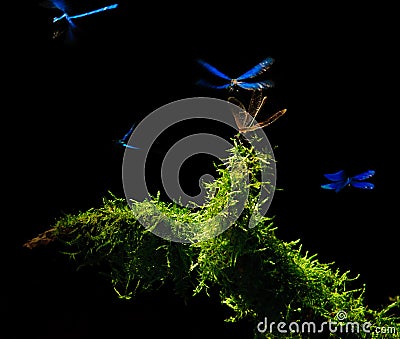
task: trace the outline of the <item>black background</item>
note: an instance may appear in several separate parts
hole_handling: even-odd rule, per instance
[[[4,42],[4,82],[3,147],[6,157],[3,167],[7,205],[4,209],[5,253],[4,279],[9,287],[3,290],[4,312],[14,332],[40,338],[93,338],[102,335],[140,337],[139,332],[145,329],[147,337],[172,334],[176,337],[200,337],[213,334],[231,338],[250,337],[253,329],[244,324],[224,324],[223,319],[229,312],[215,300],[200,297],[192,299],[186,307],[167,287],[162,291],[127,302],[119,301],[108,283],[94,272],[80,271],[53,247],[30,251],[22,247],[23,243],[49,227],[55,219],[66,213],[74,213],[98,206],[108,190],[123,197],[121,173],[123,150],[114,143],[137,121],[161,106],[183,98],[202,96],[226,98],[226,92],[200,88],[194,84],[199,78],[207,75],[196,62],[197,57],[204,59],[228,75],[237,76],[270,55],[276,60],[266,76],[276,85],[269,92],[265,115],[286,107],[287,113],[266,130],[270,142],[275,148],[278,188],[268,214],[274,215],[278,235],[285,240],[301,239],[305,250],[317,254],[321,262],[332,262],[343,271],[349,270],[367,285],[367,302],[372,308],[388,303],[388,296],[399,294],[398,261],[399,224],[397,216],[398,190],[397,95],[394,22],[390,18],[391,8],[307,7],[240,5],[221,5],[217,8],[203,3],[187,3],[186,7],[152,3],[136,5],[128,1],[120,2],[117,9],[80,20],[75,43],[71,45],[50,38],[55,26],[50,20],[60,12],[42,7],[33,1],[10,13],[9,29]],[[349,187],[338,193],[321,189],[320,185],[326,182],[323,176],[341,169],[356,174],[368,169],[376,169],[374,191],[363,191]],[[200,163],[208,171],[211,167],[202,160],[187,169],[184,181],[197,183]],[[71,2],[71,8],[77,13],[111,4],[93,0],[84,7],[77,2]],[[157,188],[157,171],[153,171],[155,186]],[[180,139],[175,133],[170,140]]]

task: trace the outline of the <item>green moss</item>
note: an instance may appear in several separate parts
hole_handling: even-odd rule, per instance
[[[80,265],[96,266],[100,273],[107,275],[119,298],[133,299],[138,293],[155,290],[167,282],[172,284],[177,294],[186,299],[199,294],[209,295],[210,288],[219,291],[220,302],[230,308],[231,316],[225,321],[234,322],[244,320],[254,322],[254,337],[265,338],[307,338],[312,336],[306,333],[281,333],[275,329],[274,333],[257,331],[257,325],[267,317],[269,323],[314,322],[319,327],[323,322],[334,321],[344,325],[348,322],[371,323],[371,333],[360,331],[357,335],[353,333],[328,332],[326,327],[321,337],[342,338],[374,338],[374,327],[381,327],[398,334],[379,334],[378,338],[397,338],[400,333],[400,297],[393,298],[392,303],[379,310],[369,309],[364,298],[366,286],[360,283],[357,276],[352,276],[350,272],[342,272],[331,263],[321,263],[315,254],[311,255],[302,248],[299,240],[287,242],[281,240],[276,236],[273,218],[260,215],[258,226],[248,228],[249,219],[258,203],[258,196],[261,189],[271,190],[271,183],[259,181],[261,167],[271,165],[271,158],[235,141],[229,158],[225,165],[218,168],[219,177],[205,188],[209,193],[207,203],[194,209],[182,207],[175,203],[164,203],[158,196],[149,201],[133,203],[135,214],[125,200],[110,193],[110,197],[104,198],[102,206],[73,215],[62,216],[52,227],[52,236],[62,243],[65,254]],[[217,215],[227,203],[234,207],[234,199],[228,199],[233,178],[241,173],[233,173],[231,164],[239,158],[244,162],[251,174],[247,183],[249,197],[243,211],[233,226],[219,234],[203,241],[196,239],[187,243],[169,241],[153,234],[150,228],[144,228],[135,215],[156,227],[158,222],[153,218],[154,207],[169,218],[184,223],[201,223]],[[218,226],[218,218],[213,220],[202,232],[211,234]],[[335,317],[341,311],[347,312],[347,318],[340,323]]]

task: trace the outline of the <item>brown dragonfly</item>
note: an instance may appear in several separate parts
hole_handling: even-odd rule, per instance
[[[239,128],[239,132],[245,133],[259,129],[268,126],[274,122],[280,117],[286,113],[287,109],[280,110],[271,116],[261,122],[257,122],[256,119],[259,113],[267,100],[267,96],[263,96],[262,90],[254,90],[251,97],[248,109],[247,110],[241,101],[234,97],[229,97],[228,101],[234,104],[240,108],[240,109],[233,111],[233,115],[237,126]]]

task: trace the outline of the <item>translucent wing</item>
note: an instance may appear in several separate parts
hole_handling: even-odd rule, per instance
[[[331,181],[341,181],[346,180],[345,170],[341,170],[340,171],[330,174],[324,174],[324,177]]]
[[[285,114],[287,110],[285,109],[277,112],[270,117],[264,121],[258,123],[254,125],[243,128],[240,131],[244,133],[256,130],[257,129],[263,128],[271,124],[284,114]]]
[[[364,189],[372,189],[374,188],[374,184],[368,182],[356,181],[351,181],[350,185],[351,184],[354,187]]]
[[[243,121],[246,119],[246,112],[244,111],[240,111],[242,112],[234,112],[233,114],[235,121],[236,124],[240,132],[244,127]]]
[[[256,82],[252,83],[242,82],[237,82],[237,86],[247,90],[260,90],[266,88],[270,88],[274,86],[274,84],[272,81],[268,80],[264,81]]]
[[[246,109],[242,102],[236,98],[234,97],[228,97],[228,99],[227,100],[232,103],[238,106],[244,111],[246,111]]]
[[[369,170],[367,171],[366,171],[357,175],[353,176],[352,179],[357,180],[364,180],[371,177],[375,174],[375,171],[373,170]]]
[[[233,117],[234,115],[235,122],[239,130],[241,130],[246,127],[246,122],[252,118],[247,113],[245,108],[243,104],[237,99],[234,97],[230,97],[229,96],[228,101],[239,107],[232,110]]]
[[[346,181],[348,180],[341,180],[343,181],[339,181],[332,183],[325,184],[321,185],[321,188],[331,190],[335,190],[335,192],[338,192],[346,186],[348,182]]]
[[[231,78],[224,74],[214,67],[206,62],[200,59],[198,59],[198,62],[209,71],[215,75],[221,78],[226,80],[231,81]]]
[[[263,73],[265,71],[273,64],[274,60],[273,58],[269,57],[264,60],[245,73],[236,79],[239,80],[244,80],[250,78],[252,78]]]
[[[251,96],[247,112],[250,114],[254,117],[256,117],[258,113],[261,109],[267,97],[265,95],[263,98],[262,94],[262,91],[260,90],[255,90],[257,91],[253,91],[252,96]]]

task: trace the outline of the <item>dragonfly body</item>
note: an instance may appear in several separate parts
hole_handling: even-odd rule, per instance
[[[105,11],[117,8],[119,4],[115,4],[96,9],[91,11],[73,15],[69,14],[70,10],[67,5],[65,0],[50,0],[50,1],[42,3],[43,6],[48,7],[55,8],[62,12],[63,14],[59,16],[53,18],[53,24],[64,19],[68,22],[68,34],[70,39],[74,38],[73,37],[72,30],[75,30],[77,27],[74,21],[76,19],[91,15]]]
[[[72,25],[74,25],[74,22],[73,24],[72,19],[80,18],[86,16],[94,14],[108,10],[116,8],[119,5],[117,4],[112,4],[114,5],[107,6],[91,11],[75,15],[71,16],[62,10],[64,13],[62,16],[53,18],[53,22],[54,22],[58,21],[65,17],[68,22]],[[57,8],[61,9],[58,7],[57,7]]]
[[[324,174],[325,178],[326,178],[332,182],[320,186],[324,189],[333,190],[337,192],[341,191],[344,187],[348,186],[352,186],[357,188],[370,190],[374,188],[374,184],[369,182],[365,182],[364,180],[370,178],[375,174],[375,170],[368,170],[357,175],[351,176],[346,176],[344,169],[339,171],[331,174]]]
[[[268,57],[252,68],[240,76],[236,78],[232,78],[223,73],[208,63],[200,59],[198,61],[201,65],[207,69],[208,71],[221,79],[226,81],[226,83],[221,85],[215,85],[207,82],[203,80],[199,80],[197,83],[200,85],[216,89],[229,89],[231,90],[239,87],[246,90],[259,90],[270,87],[273,87],[273,82],[269,80],[254,82],[249,82],[247,81],[261,74],[267,70],[273,63],[275,59]]]

